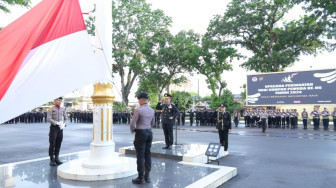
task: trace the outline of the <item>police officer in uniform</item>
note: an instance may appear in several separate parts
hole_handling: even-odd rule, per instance
[[[49,136],[49,141],[50,145],[49,146],[50,166],[56,166],[62,164],[62,163],[59,159],[59,154],[63,137],[63,127],[62,127],[65,123],[67,119],[67,114],[65,108],[60,107],[62,101],[62,97],[60,97],[56,99],[55,98],[54,103],[55,105],[50,109],[47,115],[47,119],[50,124],[51,122]]]
[[[227,152],[228,148],[228,134],[231,130],[231,115],[229,111],[226,111],[226,107],[224,104],[219,108],[217,118],[217,128],[218,130],[220,143],[224,146],[224,155],[228,155],[229,153]]]
[[[186,114],[184,110],[181,114],[182,127],[183,125],[184,127],[185,121]]]
[[[286,119],[286,127],[289,128],[290,122],[290,113],[288,109],[287,108],[285,117]]]
[[[163,104],[162,105],[163,100],[159,101],[156,107],[156,110],[162,110],[161,115],[161,121],[164,133],[166,146],[161,149],[172,149],[173,141],[173,129],[174,121],[175,117],[179,114],[179,112],[175,105],[171,103],[171,95],[167,93],[167,94],[164,95],[165,98],[164,99],[165,103]]]
[[[304,110],[301,115],[304,127],[304,129],[307,129],[308,113],[306,110],[306,108],[302,109]]]
[[[176,117],[177,124],[179,127],[180,123],[181,117],[179,112],[178,115]]]
[[[132,180],[133,183],[138,184],[151,183],[149,175],[151,168],[151,148],[153,137],[151,127],[155,125],[155,113],[153,109],[149,107],[148,102],[148,94],[145,92],[140,92],[137,97],[141,108],[135,110],[132,119],[130,123],[130,129],[133,134],[135,132],[134,146],[136,151],[137,161],[137,165],[138,177]]]
[[[333,118],[334,131],[335,129],[336,131],[336,107],[334,107],[334,110],[331,115]]]
[[[281,116],[281,123],[283,130],[285,128],[286,118],[285,119],[286,114],[284,110],[285,109],[282,109]]]
[[[200,119],[201,115],[199,109],[197,109],[195,113],[196,115],[196,126],[200,125]]]
[[[265,132],[267,127],[266,122],[267,117],[268,119],[268,113],[265,112],[265,109],[262,109],[262,112],[260,114],[261,124],[262,128],[262,132]]]
[[[324,110],[321,114],[323,119],[323,122],[324,130],[328,130],[329,122],[329,117],[330,115],[328,109],[325,107],[324,106]]]
[[[239,119],[239,114],[237,110],[234,110],[234,119],[235,127],[238,127]]]
[[[320,114],[317,110],[317,108],[314,108],[314,112],[313,110],[310,114],[313,118],[314,126],[314,130],[318,130],[319,128],[320,120],[320,116],[319,118]]]
[[[193,126],[193,123],[194,119],[193,121],[194,117],[194,113],[191,108],[189,111],[190,122],[190,126]]]

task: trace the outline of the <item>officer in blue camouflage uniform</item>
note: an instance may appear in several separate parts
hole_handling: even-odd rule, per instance
[[[161,120],[162,126],[164,133],[166,146],[161,149],[172,149],[173,141],[173,130],[174,120],[177,115],[178,117],[179,112],[175,105],[171,103],[171,95],[167,93],[167,94],[164,95],[165,99],[165,103],[163,104],[162,105],[163,99],[159,102],[158,103],[156,107],[156,110],[162,110],[161,115]]]
[[[56,99],[55,98],[54,103],[55,105],[50,109],[47,115],[47,121],[52,124],[50,125],[49,140],[50,145],[49,146],[50,166],[56,166],[62,164],[62,163],[59,159],[59,154],[63,137],[63,130],[60,126],[65,123],[67,119],[67,115],[66,110],[65,108],[60,107],[62,101],[62,97],[60,97]]]

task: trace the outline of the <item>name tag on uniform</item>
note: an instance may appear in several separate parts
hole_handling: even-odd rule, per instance
[[[172,108],[171,104],[170,106],[169,104],[168,108]]]

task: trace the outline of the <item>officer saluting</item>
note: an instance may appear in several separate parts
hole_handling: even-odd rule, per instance
[[[145,92],[140,92],[137,97],[140,105],[140,108],[134,111],[134,115],[130,123],[130,129],[132,133],[135,132],[134,146],[136,151],[137,161],[137,165],[138,177],[132,180],[133,183],[137,184],[150,183],[149,173],[151,169],[151,153],[150,151],[152,143],[153,138],[151,128],[155,123],[155,113],[153,109],[148,106],[148,94]]]
[[[62,97],[60,97],[54,100],[55,107],[54,105],[49,111],[47,115],[47,121],[52,124],[50,125],[49,140],[50,144],[49,146],[50,166],[54,166],[62,164],[62,163],[59,159],[59,152],[60,150],[63,137],[63,130],[65,123],[67,119],[67,114],[65,108],[60,107],[62,101]]]
[[[179,112],[175,105],[171,103],[171,95],[167,93],[167,94],[164,95],[165,99],[164,98],[165,103],[163,104],[162,105],[163,99],[157,104],[156,109],[157,110],[162,110],[161,117],[161,121],[164,133],[166,146],[161,149],[172,149],[173,141],[173,129],[174,121],[175,117],[179,114]]]

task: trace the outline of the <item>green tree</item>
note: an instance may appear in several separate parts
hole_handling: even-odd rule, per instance
[[[323,24],[316,21],[316,19],[306,16],[297,20],[285,22],[284,17],[288,11],[292,9],[295,4],[294,0],[265,0],[261,1],[249,0],[232,0],[223,16],[216,16],[210,23],[211,32],[215,35],[220,37],[229,44],[234,45],[238,45],[254,53],[251,57],[241,65],[249,70],[254,70],[258,72],[266,72],[281,71],[285,68],[291,65],[298,59],[301,54],[316,54],[318,49],[324,48],[324,43],[319,39],[323,32]]]
[[[142,52],[145,56],[148,67],[142,75],[142,79],[150,79],[156,87],[156,92],[159,100],[161,99],[162,93],[165,88],[169,93],[169,86],[172,84],[177,84],[177,85],[186,81],[186,77],[182,73],[189,73],[193,71],[195,64],[198,64],[198,60],[200,55],[201,50],[200,43],[200,35],[195,33],[192,31],[181,31],[175,36],[171,35],[169,31],[165,29],[155,33],[153,37],[147,37],[145,41],[142,46]]]
[[[196,64],[196,70],[201,74],[206,75],[207,79],[208,88],[211,90],[214,95],[218,89],[218,94],[219,98],[222,94],[223,89],[227,86],[227,83],[221,78],[221,74],[226,70],[232,70],[231,60],[234,58],[239,58],[240,56],[235,49],[231,47],[227,47],[224,41],[219,36],[212,32],[214,28],[210,25],[208,28],[208,32],[203,36],[202,41],[202,61],[198,64]]]
[[[0,10],[6,13],[10,13],[11,12],[8,7],[9,6],[19,5],[20,6],[29,8],[31,3],[31,1],[29,0],[0,0]]]
[[[189,92],[189,93],[193,99],[194,100],[194,104],[197,104],[200,100],[201,102],[201,96],[197,95],[199,94],[195,92]]]
[[[153,36],[153,34],[160,30],[168,28],[171,24],[171,18],[166,16],[161,10],[152,10],[150,5],[144,0],[114,0],[112,4],[113,34],[113,59],[117,63],[113,65],[113,72],[118,74],[121,78],[121,91],[123,100],[128,106],[128,97],[136,79],[147,68],[146,65],[145,60],[141,51],[141,46],[145,39]]]
[[[94,7],[92,11],[91,10],[89,16],[85,21],[86,29],[90,35],[95,36],[95,16],[93,16],[93,15],[96,10],[96,5],[94,5]]]
[[[138,89],[135,94],[135,98],[140,92],[146,92],[148,93],[150,106],[153,108],[155,108],[157,103],[159,102],[158,97],[156,92],[156,88],[154,84],[152,79],[148,78],[149,79],[140,79],[139,81],[139,85]]]
[[[183,92],[178,91],[174,92],[173,90],[172,95],[172,103],[174,103],[180,111],[186,111],[191,108],[193,103],[193,99],[190,93],[182,91]]]
[[[242,86],[244,90],[245,91],[241,92],[241,96],[243,98],[241,98],[243,102],[246,98],[246,94],[247,92],[246,91],[247,87],[246,89],[246,84],[242,84],[244,85]]]
[[[335,38],[336,40],[336,1],[332,0],[297,0],[298,5],[299,4],[303,2],[304,2],[303,8],[304,8],[311,19],[313,19],[317,20],[320,24],[324,26],[323,28],[325,29],[325,33],[328,39],[333,39],[332,46],[334,50],[336,46]]]
[[[123,112],[121,111],[126,111],[126,107],[125,103],[116,101],[114,101],[113,104],[113,111],[117,112],[115,111]]]
[[[224,89],[223,91],[223,95],[219,96],[215,95],[217,94],[212,94],[211,96],[211,100],[210,107],[216,109],[222,104],[225,104],[227,106],[227,110],[232,112],[233,111],[234,97],[232,93],[232,92],[227,89]]]

